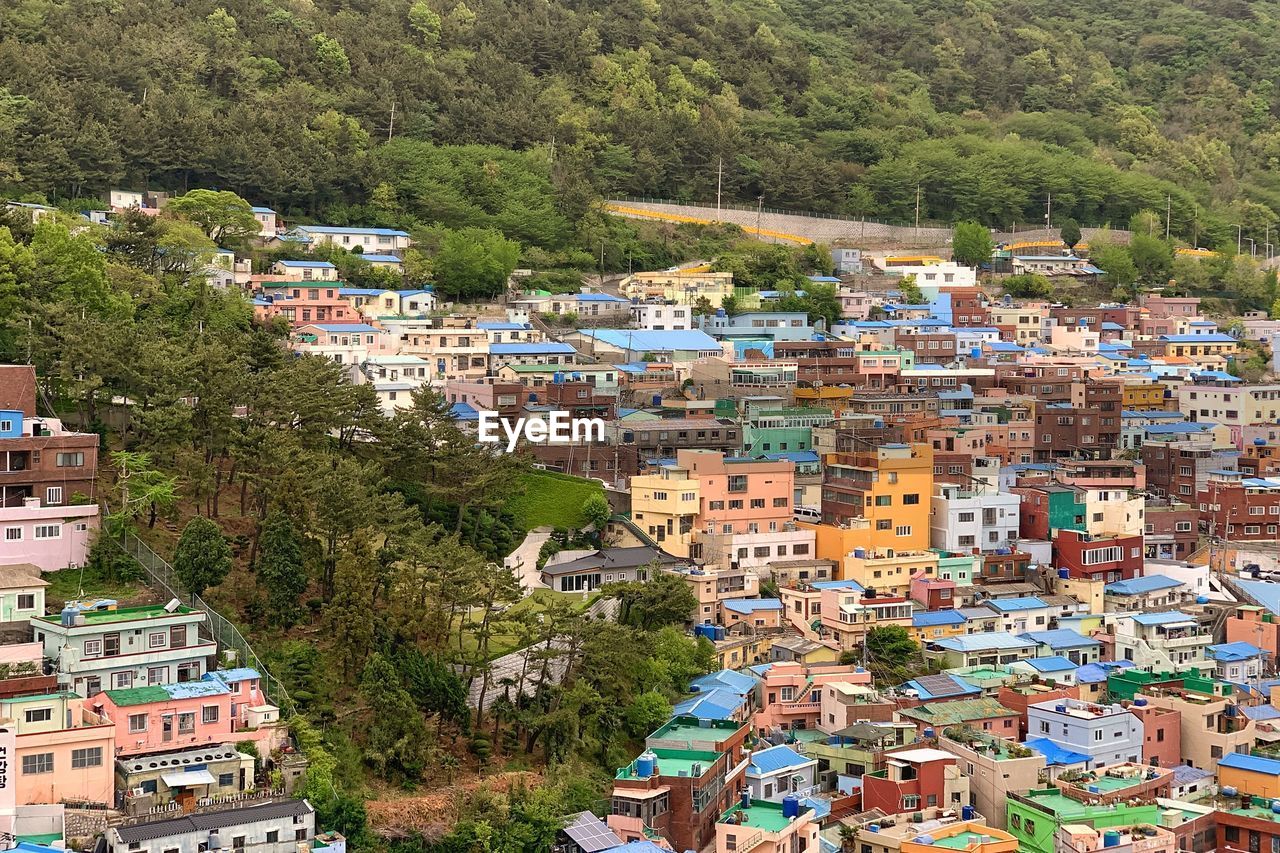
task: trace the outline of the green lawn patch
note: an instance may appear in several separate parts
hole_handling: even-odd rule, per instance
[[[91,569],[66,569],[41,575],[50,584],[46,589],[46,597],[51,605],[55,603],[60,605],[69,600],[80,598],[106,598],[115,599],[123,603],[140,595],[144,588],[143,583],[106,578]]]
[[[581,524],[581,509],[586,499],[593,494],[603,494],[603,485],[598,482],[547,471],[532,471],[520,475],[519,482],[524,492],[508,500],[507,508],[512,512],[518,525],[525,531],[541,526],[573,528]]]

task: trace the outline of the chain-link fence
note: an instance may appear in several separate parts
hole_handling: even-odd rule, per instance
[[[205,612],[207,621],[202,629],[218,644],[220,651],[232,650],[239,665],[251,667],[260,673],[266,693],[288,717],[296,713],[296,706],[282,683],[270,674],[256,653],[236,626],[200,597],[184,591],[173,567],[133,534],[127,532],[122,539],[111,538],[142,567],[151,584],[166,592],[171,598],[175,598]]]

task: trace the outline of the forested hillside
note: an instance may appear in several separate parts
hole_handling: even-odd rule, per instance
[[[992,225],[1041,220],[1050,191],[1056,212],[1088,224],[1125,221],[1141,207],[1163,210],[1169,195],[1175,232],[1203,243],[1234,241],[1234,223],[1261,234],[1280,206],[1280,181],[1270,171],[1280,155],[1274,80],[1280,67],[1280,29],[1274,4],[1244,0],[1152,0],[1140,3],[953,0],[549,0],[364,0],[357,2],[266,0],[10,0],[0,7],[0,194],[61,199],[96,194],[111,185],[164,189],[217,185],[295,216],[360,221],[374,216],[365,203],[382,184],[382,216],[458,225],[428,192],[401,199],[404,158],[431,157],[420,145],[482,144],[526,153],[518,163],[554,185],[561,233],[538,235],[538,241],[568,240],[593,198],[606,193],[707,199],[713,195],[720,158],[730,198],[898,219],[913,216],[918,184],[926,220],[976,217]]]

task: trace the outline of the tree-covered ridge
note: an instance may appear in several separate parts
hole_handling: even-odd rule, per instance
[[[1273,80],[1280,66],[1277,17],[1267,3],[1241,1],[1056,4],[1052,2],[739,0],[669,3],[652,0],[518,4],[487,0],[371,0],[355,3],[242,0],[17,0],[0,9],[0,193],[64,197],[96,193],[111,185],[226,188],[291,214],[364,221],[370,195],[403,165],[404,152],[378,151],[388,137],[539,152],[532,168],[555,185],[555,206],[570,227],[599,193],[711,198],[720,161],[729,198],[903,219],[913,215],[918,184],[924,219],[975,217],[990,225],[1040,221],[1049,192],[1056,211],[1087,224],[1123,221],[1143,207],[1162,209],[1169,195],[1176,233],[1221,244],[1235,222],[1260,231],[1280,207],[1280,184],[1269,172],[1280,155]],[[567,232],[553,222],[522,242],[551,245]]]

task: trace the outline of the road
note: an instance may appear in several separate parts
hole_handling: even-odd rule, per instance
[[[529,532],[525,539],[503,562],[506,567],[516,572],[523,591],[523,595],[527,596],[536,589],[544,588],[537,565],[539,553],[543,545],[550,537],[553,528],[547,526],[535,528]]]

